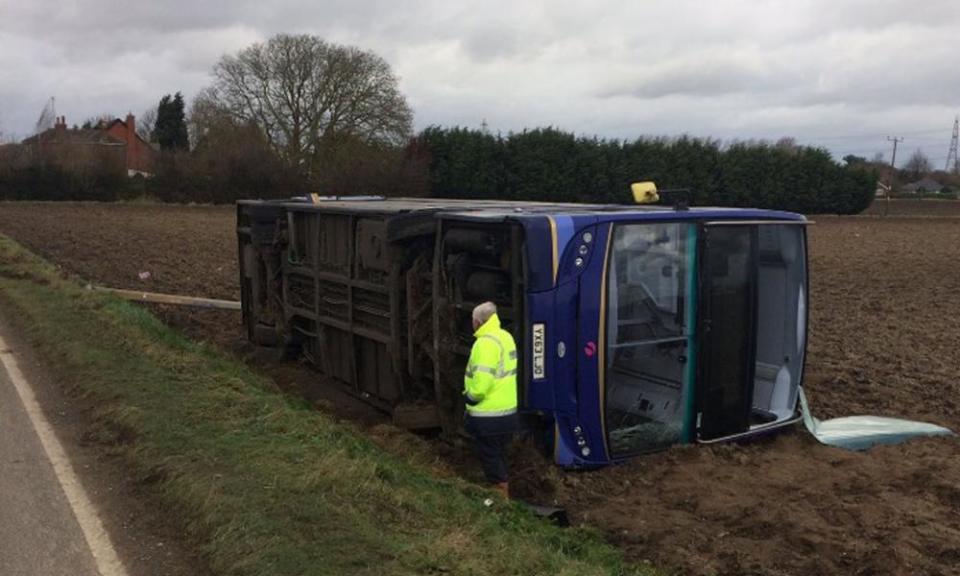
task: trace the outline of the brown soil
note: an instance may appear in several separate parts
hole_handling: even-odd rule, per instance
[[[22,243],[35,252],[94,283],[111,287],[239,300],[237,244],[233,207],[193,206],[150,204],[33,203],[1,202],[0,207],[0,231]]]
[[[926,218],[955,217],[960,216],[960,201],[946,200],[928,198],[920,199],[891,198],[888,205],[886,199],[879,199],[864,212],[865,215],[874,216],[888,215],[897,216],[913,216]]]
[[[934,438],[857,454],[821,446],[799,429],[746,444],[709,447],[679,447],[619,466],[587,473],[562,472],[528,451],[515,456],[515,487],[521,495],[566,506],[574,522],[595,526],[624,548],[629,558],[690,574],[960,574],[960,441]],[[927,420],[960,430],[960,327],[960,270],[955,266],[960,249],[960,203],[892,201],[890,218],[819,217],[810,229],[811,329],[806,387],[814,413],[821,418],[857,414],[877,414]],[[214,297],[237,298],[233,208],[75,204],[0,204],[0,230],[80,276],[103,284]],[[316,374],[293,363],[266,362],[244,343],[236,314],[157,307],[162,317],[194,336],[208,339],[266,369],[285,388],[315,392]],[[334,392],[313,399],[326,409],[357,422],[378,441],[393,446],[423,443],[379,425],[380,419]],[[462,449],[429,442],[438,471],[474,474]],[[136,273],[149,270],[151,278],[141,282]]]

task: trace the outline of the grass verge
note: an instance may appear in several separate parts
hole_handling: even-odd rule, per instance
[[[29,337],[56,371],[98,402],[98,429],[114,442],[134,473],[148,483],[209,560],[214,573],[235,575],[376,574],[526,574],[573,575],[646,573],[644,568],[624,567],[620,553],[590,530],[553,528],[518,507],[499,501],[491,508],[482,504],[489,492],[459,479],[439,479],[405,458],[384,451],[354,431],[276,391],[271,383],[225,355],[182,337],[139,306],[87,290],[11,240],[0,235],[0,306],[23,320]]]

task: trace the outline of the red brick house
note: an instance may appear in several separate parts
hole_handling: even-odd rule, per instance
[[[148,176],[154,173],[158,154],[151,144],[142,139],[136,132],[135,116],[128,114],[125,120],[115,119],[92,128],[67,128],[64,116],[58,117],[53,128],[28,138],[22,142],[34,159],[72,169],[98,167],[121,171],[130,176],[138,174]]]
[[[126,167],[129,175],[139,174],[152,174],[155,169],[157,151],[137,134],[134,115],[128,114],[124,122],[117,118],[101,129],[110,136],[126,142]]]

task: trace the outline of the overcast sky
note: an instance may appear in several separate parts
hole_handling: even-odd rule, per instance
[[[189,100],[210,81],[210,69],[220,56],[281,32],[306,33],[375,51],[391,64],[414,111],[417,130],[431,124],[481,127],[501,132],[550,125],[582,134],[627,138],[643,135],[690,135],[732,139],[795,137],[799,142],[829,147],[836,155],[890,153],[887,135],[905,136],[898,160],[920,147],[938,167],[946,161],[954,117],[960,109],[960,0],[658,1],[541,1],[510,0],[401,2],[385,0],[244,0],[222,1],[0,0],[0,131],[6,136],[28,136],[47,99],[56,97],[56,111],[72,125],[97,114],[139,114],[168,92],[182,91]]]

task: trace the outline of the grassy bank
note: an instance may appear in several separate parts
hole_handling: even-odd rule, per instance
[[[489,492],[460,480],[435,478],[412,462],[384,451],[351,430],[277,392],[270,383],[229,358],[179,336],[141,307],[88,291],[12,241],[0,235],[0,303],[6,316],[16,316],[53,370],[99,403],[98,434],[116,445],[135,473],[149,484],[209,559],[218,574],[614,574],[634,572],[622,566],[620,553],[590,531],[557,529],[539,521],[518,507],[499,501],[491,508],[482,504]]]

